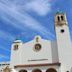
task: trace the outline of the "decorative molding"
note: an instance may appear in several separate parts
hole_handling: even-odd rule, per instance
[[[44,66],[60,66],[62,64],[60,63],[47,63],[43,64],[35,64],[23,65],[18,65],[14,66],[14,68],[23,67],[33,67]]]
[[[60,23],[61,24],[58,23],[54,25],[57,26],[63,27],[61,26],[68,25],[65,23],[66,24],[62,24]]]
[[[36,59],[34,60],[27,60],[30,61],[45,61],[49,59]]]

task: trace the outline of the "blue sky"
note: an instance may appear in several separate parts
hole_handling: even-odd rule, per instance
[[[54,29],[54,16],[57,11],[65,12],[67,14],[67,18],[70,31],[71,39],[72,40],[72,15],[71,17],[72,13],[72,8],[71,10],[72,6],[72,0],[66,0],[68,1],[64,0],[0,0],[0,61],[9,61],[10,59],[10,51],[12,42],[18,37],[25,42],[27,42],[33,39],[34,37],[34,36],[38,35],[42,36],[42,38],[50,40],[54,40],[56,39]]]

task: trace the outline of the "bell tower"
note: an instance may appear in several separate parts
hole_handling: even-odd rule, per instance
[[[55,24],[56,26],[60,26],[67,25],[67,23],[66,14],[57,12],[55,16]]]
[[[71,60],[71,56],[72,56],[71,39],[70,39],[70,32],[69,32],[68,22],[67,22],[66,14],[65,13],[57,12],[55,16],[55,32],[56,32],[57,48],[58,48],[58,53],[59,53],[59,62],[61,62],[62,63],[62,67],[64,65],[64,68],[62,68],[63,69],[62,72],[66,72],[66,71],[70,70],[71,67],[70,66],[72,66],[71,64],[72,64],[71,62],[72,62]],[[66,66],[66,69],[65,69],[65,66]],[[65,70],[66,70],[66,71]]]
[[[11,58],[10,63],[10,67],[13,68],[14,68],[14,65],[19,64],[20,64],[21,58],[21,47],[23,43],[20,39],[16,39],[12,44],[11,49],[11,56],[10,60]]]

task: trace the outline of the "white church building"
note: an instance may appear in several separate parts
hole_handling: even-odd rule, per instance
[[[11,56],[9,68],[12,69],[13,69],[17,72],[72,72],[72,54],[71,41],[70,37],[69,28],[67,20],[66,15],[65,13],[56,13],[54,20],[55,19],[54,23],[55,21],[55,26],[56,40],[52,41],[43,39],[39,36],[34,36],[36,37],[32,40],[26,43],[24,43],[20,40],[15,40],[12,45],[11,48]],[[11,72],[12,70],[11,71],[6,69],[2,71],[4,72]]]

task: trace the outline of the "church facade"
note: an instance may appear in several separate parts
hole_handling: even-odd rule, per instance
[[[10,66],[9,66],[10,68],[15,70],[17,72],[72,72],[72,57],[71,59],[72,55],[71,41],[70,38],[69,27],[67,21],[66,14],[64,13],[56,13],[54,20],[55,19],[54,23],[55,21],[55,25],[54,28],[55,26],[56,39],[57,40],[53,41],[43,39],[39,36],[34,36],[36,37],[32,40],[26,43],[24,43],[20,40],[15,40],[12,45],[11,50],[11,55]]]

